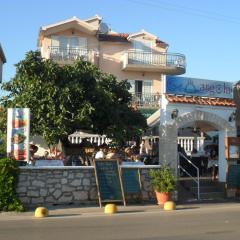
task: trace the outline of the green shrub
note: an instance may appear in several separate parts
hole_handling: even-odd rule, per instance
[[[151,183],[154,190],[155,191],[160,192],[164,192],[166,193],[175,190],[176,186],[176,177],[172,169],[168,166],[163,166],[159,169],[151,169],[149,173],[149,174],[151,178]]]
[[[0,211],[23,211],[23,207],[21,203],[18,199],[16,195],[16,188],[18,177],[19,170],[18,167],[17,162],[8,158],[1,158],[0,161]]]

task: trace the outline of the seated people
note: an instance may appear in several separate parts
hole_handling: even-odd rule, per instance
[[[105,159],[105,155],[103,147],[100,147],[95,156],[95,159]]]

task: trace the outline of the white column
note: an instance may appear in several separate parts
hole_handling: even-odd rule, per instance
[[[225,150],[225,145],[224,141],[225,133],[224,131],[219,131],[219,150],[218,154],[219,158],[219,164],[218,162],[219,168],[219,181],[221,182],[225,182],[226,180],[226,167],[227,163],[226,165]]]

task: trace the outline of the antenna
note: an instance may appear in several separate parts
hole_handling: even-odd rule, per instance
[[[109,28],[107,24],[103,22],[101,22],[99,26],[99,32],[103,34],[105,34],[109,32]]]

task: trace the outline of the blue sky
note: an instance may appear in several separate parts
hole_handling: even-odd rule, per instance
[[[186,55],[187,63],[187,70],[185,76],[192,77],[228,81],[236,81],[240,79],[240,19],[239,15],[240,5],[240,1],[236,0],[200,0],[196,1],[190,0],[119,0],[118,1],[110,0],[43,0],[1,0],[0,9],[0,42],[4,50],[8,62],[4,65],[3,80],[5,82],[11,79],[15,73],[15,69],[14,64],[23,59],[27,51],[37,49],[37,38],[40,27],[75,16],[84,19],[98,14],[114,31],[121,32],[136,32],[143,29],[156,35],[162,40],[169,44],[169,52],[178,52]]]

